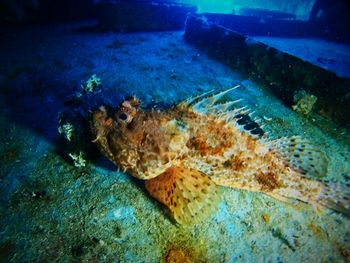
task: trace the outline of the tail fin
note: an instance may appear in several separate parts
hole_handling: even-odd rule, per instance
[[[325,208],[331,209],[341,213],[350,218],[350,184],[342,182],[323,182],[315,180],[311,180],[306,178],[299,177],[298,180],[287,186],[275,190],[267,194],[274,198],[284,202],[289,203],[294,199],[297,199],[306,203],[313,205],[316,210],[321,210],[321,211]]]
[[[318,198],[317,203],[323,206],[336,211],[342,213],[348,217],[350,217],[350,187],[349,183],[346,184],[342,183],[326,183]]]

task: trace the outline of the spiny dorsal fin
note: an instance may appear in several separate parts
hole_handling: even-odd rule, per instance
[[[250,135],[255,136],[259,138],[263,136],[265,134],[263,130],[261,125],[256,121],[249,115],[240,113],[241,114],[236,115],[235,117],[237,124],[241,126],[245,131],[249,132]]]
[[[216,112],[220,113],[224,113],[230,111],[233,107],[236,104],[242,101],[242,99],[237,99],[237,100],[225,102],[226,103],[217,104],[213,106],[212,105],[212,109]]]
[[[306,175],[312,178],[316,177],[320,178],[324,177],[327,173],[328,162],[323,152],[322,152],[309,142],[305,139],[298,136],[294,136],[289,138],[283,138],[277,139],[271,142],[271,146],[275,153],[281,158],[285,161],[286,165],[290,166],[290,167],[303,175]]]
[[[213,106],[227,94],[241,86],[239,85],[237,85],[233,87],[222,91],[204,99],[197,103],[203,104],[207,107],[211,107]]]
[[[191,97],[187,99],[182,102],[179,103],[178,106],[183,107],[190,107],[194,104],[197,103],[203,99],[204,99],[214,92],[215,91],[211,90],[194,97]]]
[[[205,175],[197,170],[180,167],[171,167],[156,178],[146,181],[145,185],[147,190],[151,196],[168,207],[172,213],[176,221],[181,224],[197,223],[206,217],[212,214],[216,207],[218,202],[218,187]]]
[[[179,106],[191,107],[195,107],[200,105],[205,108],[212,106],[216,103],[228,93],[238,88],[241,85],[237,85],[233,87],[216,93],[212,90],[211,90],[200,95],[192,98],[190,98],[180,103],[179,102]]]
[[[234,106],[242,101],[241,99],[232,100],[229,98],[225,98],[226,95],[240,87],[240,84],[233,87],[216,93],[211,91],[190,99],[186,100],[178,105],[178,107],[188,107],[198,114],[209,115],[213,116],[228,123],[231,123],[237,128],[243,132],[249,133],[252,137],[257,139],[261,138],[264,134],[264,132],[259,124],[254,119],[252,116],[254,112],[252,112],[247,106],[235,108]]]

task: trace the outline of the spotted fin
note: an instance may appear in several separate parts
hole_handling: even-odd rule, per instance
[[[323,189],[321,193],[318,198],[317,203],[323,206],[344,214],[348,217],[350,217],[350,185],[349,183],[345,184],[339,183],[329,183],[325,184]]]
[[[327,175],[327,171],[328,161],[326,157],[323,152],[322,152],[309,142],[306,140],[298,136],[294,136],[289,138],[282,138],[275,140],[271,142],[271,147],[274,151],[288,166],[301,174],[301,175],[312,178],[321,178]]]
[[[218,196],[218,187],[205,174],[193,169],[178,167],[171,167],[154,179],[148,180],[145,183],[146,188],[151,196],[168,207],[172,213],[176,221],[181,224],[186,225],[193,223],[197,223],[209,216],[215,211],[219,199]]]

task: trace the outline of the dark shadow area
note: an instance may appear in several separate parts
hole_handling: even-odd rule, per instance
[[[171,4],[160,1],[124,1],[118,2],[104,1],[95,6],[95,15],[99,22],[99,26],[102,30],[109,31],[125,32],[148,31],[157,31],[182,30],[184,27],[187,14],[196,12],[196,7],[189,5],[179,4],[175,2],[171,3]]]
[[[91,95],[88,94],[80,95],[81,89],[79,84],[84,77],[76,79],[72,84],[72,79],[61,77],[60,66],[54,65],[48,70],[39,70],[33,61],[30,69],[25,66],[17,68],[12,66],[2,66],[5,79],[1,84],[0,95],[4,103],[3,108],[4,115],[9,122],[14,123],[31,130],[55,147],[55,151],[65,160],[71,163],[72,161],[67,154],[73,151],[81,150],[87,153],[89,161],[95,162],[98,158],[99,152],[92,142],[93,139],[90,133],[90,127],[89,123],[91,111],[96,109],[102,105],[115,105],[121,102],[128,94],[122,94],[118,92],[112,93],[107,90]],[[59,126],[61,122],[71,123],[75,129],[73,140],[68,143],[59,133]],[[105,165],[110,169],[109,165]]]
[[[196,13],[196,7],[191,5],[177,3],[176,1],[127,0],[112,1],[106,0],[80,0],[74,1],[64,0],[60,1],[50,0],[31,0],[27,1],[13,0],[0,0],[0,25],[24,25],[41,24],[45,25],[60,22],[65,22],[78,21],[84,19],[97,19],[99,23],[99,27],[86,28],[86,30],[105,32],[111,31],[124,32],[149,31],[183,30],[187,13]]]
[[[30,0],[26,1],[16,0],[0,0],[0,25],[17,25],[40,24],[45,24],[59,22],[64,22],[76,20],[92,18],[94,11],[94,0],[77,0],[73,1],[67,0],[62,0],[58,1],[52,0]]]

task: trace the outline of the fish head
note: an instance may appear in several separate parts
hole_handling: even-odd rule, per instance
[[[117,124],[123,127],[128,125],[139,115],[141,111],[140,106],[141,104],[139,100],[135,97],[131,97],[130,99],[124,100],[116,110],[116,111],[113,117]]]
[[[138,153],[138,147],[142,133],[141,127],[142,121],[142,114],[140,102],[137,98],[133,97],[132,98],[122,101],[118,107],[114,108],[102,106],[91,114],[91,131],[94,138],[93,141],[105,156],[117,165],[125,170],[129,170],[133,167],[135,167]]]
[[[140,101],[136,97],[132,97],[132,98],[125,100],[115,109],[109,109],[108,107],[102,106],[97,110],[92,113],[91,126],[92,131],[94,135],[98,136],[99,135],[104,135],[111,130],[118,133],[125,132],[127,127],[127,130],[131,131],[131,124],[135,118],[139,116],[141,112],[140,105]]]
[[[172,165],[172,160],[176,159],[178,155],[186,149],[186,143],[188,139],[187,133],[183,131],[183,127],[179,127],[178,123],[172,114],[168,112],[144,111],[141,108],[140,102],[137,98],[133,97],[121,102],[118,107],[113,109],[103,107],[92,113],[92,124],[91,126],[93,135],[96,139],[94,141],[97,146],[104,155],[120,168],[128,172],[134,177],[147,180],[155,177],[162,173]]]

